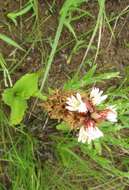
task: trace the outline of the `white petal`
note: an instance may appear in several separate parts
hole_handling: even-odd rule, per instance
[[[69,106],[66,106],[65,108],[70,111],[77,111],[77,109],[73,107]]]
[[[99,93],[99,95],[102,95],[103,93],[102,89]]]
[[[95,96],[95,95],[99,93],[99,89],[98,88],[94,88],[94,86],[91,91],[90,96],[91,98]]]
[[[90,95],[90,97],[92,101],[92,102],[94,105],[98,105],[107,98],[107,95],[103,95],[102,97],[103,91],[100,91],[99,88],[92,88]]]
[[[85,143],[87,140],[87,134],[85,129],[83,128],[85,127],[81,127],[79,133],[78,142],[80,142]]]
[[[76,102],[77,100],[76,99],[72,94],[71,99],[71,101]]]
[[[117,116],[116,107],[114,106],[111,106],[107,107],[108,110],[106,119],[109,121],[113,122],[117,122]]]
[[[84,113],[88,111],[85,103],[84,103],[80,104],[80,105],[78,109],[78,112],[80,112]]]
[[[103,95],[101,98],[101,101],[104,101],[108,96],[107,95]]]
[[[67,98],[66,105],[67,103],[66,109],[68,109],[70,111],[87,112],[87,108],[85,103],[82,101],[81,96],[78,92],[75,97],[74,95],[73,97],[73,94],[71,97]]]
[[[107,115],[107,120],[113,122],[117,122],[117,115],[113,113],[109,112]]]
[[[93,139],[94,140],[103,136],[102,130],[101,132],[97,127],[90,127],[86,128],[82,127],[81,128],[79,132],[78,142],[82,142],[83,143],[87,142],[89,145]]]
[[[82,102],[82,99],[80,94],[78,93],[77,92],[76,96],[79,101]]]
[[[103,136],[103,134],[101,130],[99,128],[95,127],[94,129],[95,131],[94,135],[96,135],[93,137],[98,138],[99,138]]]
[[[67,100],[66,104],[70,105],[68,106],[73,106],[73,102],[68,102]]]
[[[68,96],[67,101],[71,101],[71,97],[69,97]]]
[[[111,105],[107,107],[108,109],[113,110],[111,111],[118,113],[116,111],[117,109],[115,105]]]

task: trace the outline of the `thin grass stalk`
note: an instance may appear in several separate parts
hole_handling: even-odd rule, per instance
[[[92,35],[90,41],[86,50],[83,57],[79,67],[74,77],[76,78],[78,75],[85,62],[85,60],[87,56],[93,42],[99,27],[100,27],[100,22],[103,16],[103,13],[105,4],[105,0],[102,1],[98,0],[99,5],[100,7],[98,16],[96,24]]]

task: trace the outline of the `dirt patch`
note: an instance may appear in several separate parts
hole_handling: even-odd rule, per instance
[[[98,66],[98,72],[105,72],[119,71],[122,76],[125,76],[126,72],[126,69],[129,64],[129,49],[128,45],[129,33],[129,27],[128,23],[129,19],[129,13],[124,14],[118,19],[116,24],[117,16],[129,5],[129,1],[108,1],[106,4],[106,12],[109,19],[116,17],[113,21],[110,22],[110,26],[111,26],[114,34],[113,38],[109,28],[106,23],[103,27],[102,32],[101,41],[99,54],[96,62]],[[62,48],[61,50],[55,57],[50,74],[50,80],[49,78],[51,84],[57,87],[62,87],[65,81],[72,77],[77,70],[82,60],[86,48],[80,48],[72,57],[70,64],[66,63],[71,53],[71,51],[75,45],[75,40],[73,40],[72,36],[65,27],[60,42],[61,46],[68,43],[67,47]],[[85,33],[88,33],[89,30],[92,30],[95,25],[96,18],[98,13],[98,8],[97,3],[91,3],[91,1],[88,5],[83,7],[84,10],[88,10],[93,16],[93,18],[87,17],[81,19],[75,23],[73,23],[74,28],[77,35],[80,36]],[[81,73],[85,74],[88,67],[88,63],[92,63],[94,59],[95,52],[94,50],[90,50],[88,55],[86,59],[86,67],[85,65]],[[88,44],[92,33],[91,31],[88,35],[80,38]],[[97,35],[93,43],[95,47],[98,41]],[[121,81],[117,80],[117,84]]]
[[[41,42],[36,42],[24,59],[24,52],[18,51],[15,55],[17,59],[15,64],[19,63],[17,67],[16,65],[17,73],[15,71],[14,81],[18,78],[23,74],[27,72],[31,72],[37,70],[42,67],[44,67],[47,61],[46,54],[48,57],[51,49],[49,40],[53,39],[58,25],[58,21],[59,11],[63,2],[62,0],[58,5],[56,3],[51,10],[49,6],[52,2],[46,3],[48,2],[39,1],[40,13],[39,17],[40,19],[40,34],[36,33],[40,38]],[[117,22],[116,27],[114,31],[114,37],[111,41],[111,33],[107,25],[103,26],[101,42],[100,53],[96,62],[101,72],[108,71],[120,71],[121,75],[125,75],[125,67],[128,66],[129,56],[129,49],[128,45],[129,41],[129,28],[128,24],[129,18],[129,12],[120,17]],[[68,29],[64,28],[63,32],[60,39],[58,47],[60,50],[56,55],[50,72],[49,81],[50,86],[62,87],[65,81],[69,79],[76,71],[82,60],[86,47],[81,48],[74,53],[69,64],[67,62],[72,50],[75,46],[76,42],[71,33],[69,33]],[[0,15],[1,21],[1,28],[0,32],[5,34],[11,37],[15,40],[21,45],[24,40],[23,46],[26,50],[30,48],[33,39],[31,34],[32,32],[32,28],[34,23],[34,19],[30,19],[29,22],[25,20],[31,16],[31,11],[21,18],[23,23],[22,27],[17,27],[10,21],[6,17],[7,13],[18,9],[27,2],[25,0],[20,6],[19,1],[12,2],[10,1],[4,1],[6,2],[1,3]],[[82,35],[86,33],[94,28],[95,23],[98,12],[98,6],[97,2],[90,2],[87,4],[82,6],[82,9],[88,10],[92,17],[87,16],[80,19],[72,23],[72,24],[77,35],[82,41],[83,39],[87,45],[93,31],[85,36]],[[119,14],[128,6],[129,0],[121,1],[115,1],[111,0],[106,2],[106,11],[108,18],[110,18]],[[7,60],[7,64],[10,64],[8,57],[14,48],[1,41],[1,51]],[[91,50],[88,55],[86,61],[92,63],[95,51]],[[82,73],[86,73],[88,63],[83,69]],[[116,20],[114,20],[110,23],[113,28]],[[96,45],[98,38],[96,37],[94,41],[93,45]],[[8,21],[11,29],[11,33],[7,25]],[[18,17],[18,22],[20,25],[20,20]],[[11,66],[15,68],[15,65]]]
[[[129,27],[128,23],[129,19],[129,13],[127,13],[112,22],[110,22],[111,25],[114,33],[114,37],[110,35],[112,34],[111,33],[107,27],[103,28],[101,43],[101,47],[100,49],[101,53],[100,54],[97,62],[103,65],[102,69],[109,70],[115,70],[119,71],[122,75],[126,74],[124,73],[126,68],[129,64],[129,50],[128,46],[129,32]],[[110,15],[114,14],[115,15],[122,13],[123,10],[128,7],[129,1],[109,1],[106,5],[107,14],[110,18]]]

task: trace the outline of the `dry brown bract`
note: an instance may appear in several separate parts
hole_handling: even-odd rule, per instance
[[[76,94],[76,92],[66,91],[68,92],[64,91],[57,90],[50,96],[49,97],[47,101],[40,104],[43,109],[48,112],[49,115],[51,119],[57,119],[58,121],[62,121],[62,120],[68,123],[71,129],[75,129],[81,126],[81,124],[84,120],[85,116],[81,113],[80,114],[76,112],[71,112],[65,108],[66,106],[66,102],[67,98],[71,96]],[[82,96],[82,98],[87,96],[87,94],[81,94]]]

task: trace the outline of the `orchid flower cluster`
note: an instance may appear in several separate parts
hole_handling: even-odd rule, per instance
[[[94,140],[104,136],[103,132],[97,127],[97,124],[102,121],[106,120],[112,122],[117,122],[117,114],[116,107],[114,106],[108,106],[105,110],[101,110],[101,111],[97,109],[97,106],[103,102],[107,97],[107,95],[103,95],[103,91],[100,91],[99,88],[97,88],[93,87],[89,96],[89,97],[84,100],[78,92],[75,96],[73,95],[67,98],[66,105],[65,109],[66,108],[69,112],[75,112],[83,115],[85,119],[84,119],[78,135],[78,142],[86,143],[87,142],[89,144]]]

